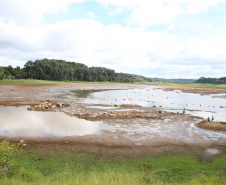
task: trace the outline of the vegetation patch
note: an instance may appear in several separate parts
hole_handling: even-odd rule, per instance
[[[16,158],[20,167],[17,173],[12,176],[7,176],[7,172],[1,173],[0,176],[3,184],[85,184],[206,184],[226,184],[226,154],[217,157],[211,162],[202,162],[196,157],[191,155],[185,154],[140,157],[124,158],[120,158],[109,156],[104,156],[100,158],[97,158],[96,154],[87,152],[81,156],[81,153],[56,153],[46,152],[25,151],[24,153]]]

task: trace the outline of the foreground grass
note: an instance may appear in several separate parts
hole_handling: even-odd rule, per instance
[[[89,154],[85,155],[75,154],[64,154],[42,153],[29,153],[27,152],[16,158],[20,166],[18,172],[12,175],[6,172],[0,173],[0,184],[90,184],[168,184],[226,184],[226,155],[224,155],[217,157],[211,162],[200,162],[197,157],[190,155],[173,155],[153,157],[120,158],[110,157],[104,157],[97,159],[98,158],[97,154]]]

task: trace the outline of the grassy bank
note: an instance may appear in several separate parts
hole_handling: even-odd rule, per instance
[[[219,156],[215,158],[210,162],[206,162],[200,161],[197,157],[187,154],[160,156],[139,157],[131,158],[127,158],[105,157],[99,154],[87,153],[71,153],[61,154],[41,152],[37,153],[33,152],[25,152],[17,158],[20,168],[15,174],[11,175],[9,173],[5,172],[0,173],[1,184],[90,184],[168,184],[226,184],[226,155]]]
[[[226,84],[209,84],[193,83],[180,83],[164,82],[150,82],[146,84],[160,85],[164,85],[177,86],[192,87],[208,87],[212,88],[210,87],[215,88],[226,88]]]
[[[9,83],[27,83],[44,84],[56,84],[73,83],[89,83],[106,84],[123,84],[118,82],[96,82],[78,81],[57,81],[39,80],[24,79],[20,80],[13,80],[3,79],[5,80],[0,80],[0,84]],[[191,83],[180,83],[162,82],[136,82],[132,83],[129,83],[130,84],[138,84],[155,85],[166,85],[175,86],[200,87],[205,87],[222,88],[226,88],[226,84],[209,84]],[[123,83],[124,84],[128,84],[127,83]]]
[[[42,84],[58,84],[73,83],[113,83],[114,85],[114,83],[118,84],[115,82],[95,82],[79,81],[56,81],[40,80],[25,79],[17,80],[13,80],[3,79],[5,80],[0,80],[0,84],[3,83],[1,84],[8,83],[19,83],[17,84],[22,83],[27,83]]]

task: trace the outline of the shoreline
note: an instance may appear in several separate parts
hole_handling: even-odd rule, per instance
[[[171,139],[167,139],[158,138],[156,134],[152,140],[152,141],[147,140],[135,141],[142,136],[135,135],[133,136],[134,140],[124,136],[128,132],[118,129],[117,133],[109,131],[104,131],[103,137],[95,135],[81,136],[71,136],[56,138],[58,137],[41,137],[33,138],[19,137],[11,138],[11,141],[17,142],[22,139],[26,139],[27,145],[26,150],[47,150],[51,151],[76,150],[89,150],[94,152],[98,149],[104,150],[113,154],[116,153],[120,156],[128,153],[131,155],[154,154],[172,151],[179,151],[175,148],[180,148],[185,151],[194,148],[200,148],[204,149],[210,147],[224,148],[226,145],[224,141],[212,142],[188,142],[186,143],[180,140],[178,136],[176,140]],[[51,102],[60,102],[58,96],[62,93],[61,90],[67,90],[68,88],[89,89],[95,88],[100,89],[125,89],[130,87],[143,86],[149,86],[151,85],[117,84],[94,84],[81,83],[77,84],[4,84],[0,84],[0,91],[3,98],[0,102],[0,106],[34,106],[44,102],[47,100],[51,100]],[[136,111],[139,113],[138,117],[119,117],[102,119],[103,117],[98,120],[103,120],[103,123],[109,125],[118,124],[126,126],[130,129],[134,129],[130,125],[131,120],[136,120],[143,127],[147,127],[148,123],[143,123],[142,119],[145,120],[149,118],[145,117],[139,117],[141,115],[150,115],[150,120],[154,120],[153,124],[155,127],[155,122],[159,124],[163,123],[164,120],[158,119],[158,115],[164,119],[185,120],[190,123],[194,122],[202,122],[196,120],[199,119],[188,115],[167,113],[161,114],[158,112],[163,110],[163,108],[157,107],[140,107],[136,109],[143,111]],[[98,114],[102,114],[105,110],[98,110],[94,108],[87,108],[87,104],[82,104],[75,101],[71,102],[70,99],[64,99],[65,102],[73,104],[67,109],[67,113],[63,108],[57,108],[56,111],[63,112],[71,116],[76,116],[72,110],[79,110],[85,114],[89,113],[91,115]],[[213,88],[209,91],[210,88],[180,87],[161,85],[156,85],[153,87],[163,87],[165,91],[177,90],[181,90],[184,92],[204,94],[213,94],[209,92],[219,93],[226,92],[226,89],[218,89]],[[7,137],[0,136],[0,141]],[[132,110],[137,108],[135,107],[129,107]],[[117,135],[118,139],[113,139]],[[120,119],[123,120],[121,123]]]

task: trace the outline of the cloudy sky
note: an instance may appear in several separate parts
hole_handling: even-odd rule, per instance
[[[60,59],[82,63],[88,66],[99,66],[113,69],[117,72],[131,73],[151,77],[176,78],[198,78],[202,76],[209,77],[219,77],[226,76],[226,0],[0,0],[0,66],[22,66],[29,60],[33,60],[46,58],[53,59]]]

